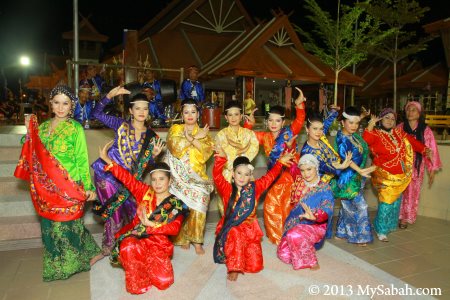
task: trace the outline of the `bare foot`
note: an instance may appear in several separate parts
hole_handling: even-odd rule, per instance
[[[101,253],[97,255],[92,258],[91,258],[90,262],[90,266],[92,266],[97,262],[105,257],[102,253]]]
[[[236,281],[238,277],[239,273],[237,272],[229,272],[227,278],[230,281]]]
[[[201,255],[205,254],[205,250],[203,249],[202,244],[199,244],[195,243],[193,244],[197,255]]]
[[[360,247],[367,247],[367,243],[358,243],[356,244]]]
[[[346,239],[336,236],[333,237],[337,240],[344,240]]]
[[[315,271],[320,269],[320,265],[318,263],[314,265],[310,268],[311,271]]]
[[[183,245],[180,246],[180,248],[185,250],[189,250],[190,246],[190,243]]]

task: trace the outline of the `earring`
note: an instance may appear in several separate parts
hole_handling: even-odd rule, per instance
[[[130,117],[132,122],[134,119],[134,115],[131,114]]]

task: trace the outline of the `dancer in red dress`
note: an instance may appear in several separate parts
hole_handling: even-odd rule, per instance
[[[224,167],[227,162],[225,153],[222,148],[218,147],[213,172],[213,176],[216,187],[223,200],[223,206],[226,212],[217,225],[214,249],[214,261],[217,263],[225,263],[228,271],[228,280],[232,281],[236,281],[239,273],[257,273],[263,269],[263,261],[261,243],[263,233],[258,223],[256,216],[256,209],[261,193],[268,188],[273,181],[280,173],[283,165],[290,166],[294,157],[293,151],[284,153],[273,167],[266,175],[255,181],[251,181],[254,168],[247,157],[243,156],[238,157],[233,161],[232,183],[228,182],[224,177],[222,173]]]
[[[126,288],[129,293],[140,294],[147,292],[154,284],[159,290],[167,289],[174,281],[174,277],[171,259],[173,252],[173,245],[167,236],[175,236],[179,233],[182,222],[189,212],[188,207],[180,200],[168,192],[171,178],[169,166],[165,163],[156,163],[150,170],[144,181],[150,181],[151,185],[138,181],[125,169],[111,160],[107,154],[108,148],[113,143],[108,143],[100,152],[100,157],[106,162],[105,171],[109,171],[128,188],[135,198],[138,205],[137,211],[133,221],[122,228],[116,235],[116,243],[111,253],[111,262],[121,264],[125,271],[126,283]]]

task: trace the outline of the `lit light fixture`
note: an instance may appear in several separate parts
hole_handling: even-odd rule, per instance
[[[267,77],[262,78],[265,80],[267,80]]]
[[[273,84],[274,83],[277,81],[273,80]]]
[[[23,66],[29,66],[30,64],[30,58],[27,56],[21,56],[20,59],[20,64]]]

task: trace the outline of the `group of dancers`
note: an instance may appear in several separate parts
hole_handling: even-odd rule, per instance
[[[320,269],[315,251],[333,234],[332,223],[335,200],[341,203],[335,233],[335,237],[363,246],[373,241],[373,228],[379,240],[388,242],[388,234],[399,227],[404,229],[415,221],[425,166],[429,173],[430,186],[441,164],[432,132],[424,123],[422,108],[418,102],[409,102],[405,107],[406,121],[396,126],[396,113],[387,107],[378,116],[372,115],[362,137],[357,133],[361,119],[369,116],[371,112],[361,112],[355,107],[347,107],[342,114],[341,127],[332,146],[326,136],[333,121],[337,118],[340,108],[333,105],[325,121],[320,114],[305,115],[305,97],[299,88],[294,89],[296,118],[286,127],[284,107],[272,106],[266,118],[267,131],[253,132],[254,111],[244,116],[240,102],[232,101],[225,105],[224,114],[228,126],[217,133],[214,141],[207,126],[199,127],[200,108],[196,99],[186,98],[181,103],[182,123],[170,126],[165,142],[146,123],[149,113],[149,100],[145,93],[136,93],[129,101],[129,120],[105,114],[103,109],[115,96],[131,94],[122,86],[114,88],[94,107],[93,116],[115,132],[115,138],[99,150],[99,158],[92,165],[95,177],[91,180],[84,128],[72,118],[77,100],[68,86],[56,86],[51,93],[51,107],[55,117],[39,125],[34,115],[26,119],[27,132],[15,176],[30,181],[31,198],[40,217],[44,250],[43,281],[65,279],[78,272],[86,271],[101,258],[109,256],[112,263],[121,265],[125,272],[127,292],[135,294],[144,293],[153,286],[165,290],[175,281],[171,261],[174,245],[187,250],[192,245],[198,255],[206,253],[203,247],[207,212],[211,193],[215,190],[220,197],[219,206],[222,216],[216,227],[213,252],[214,262],[227,265],[227,279],[234,282],[241,273],[256,273],[263,269],[262,240],[264,234],[255,215],[258,203],[263,202],[264,226],[268,240],[277,246],[277,257],[295,269]],[[85,203],[96,199],[93,210],[105,220],[102,246],[98,247],[82,220]],[[363,195],[366,178],[370,178],[378,193],[379,206],[373,227],[369,219],[368,207]],[[267,158],[267,173],[255,181],[253,161],[262,145]],[[308,139],[301,148],[296,144],[297,136],[305,126]],[[206,173],[206,162],[214,155],[212,178]],[[373,166],[365,166],[370,153],[373,157]]]

